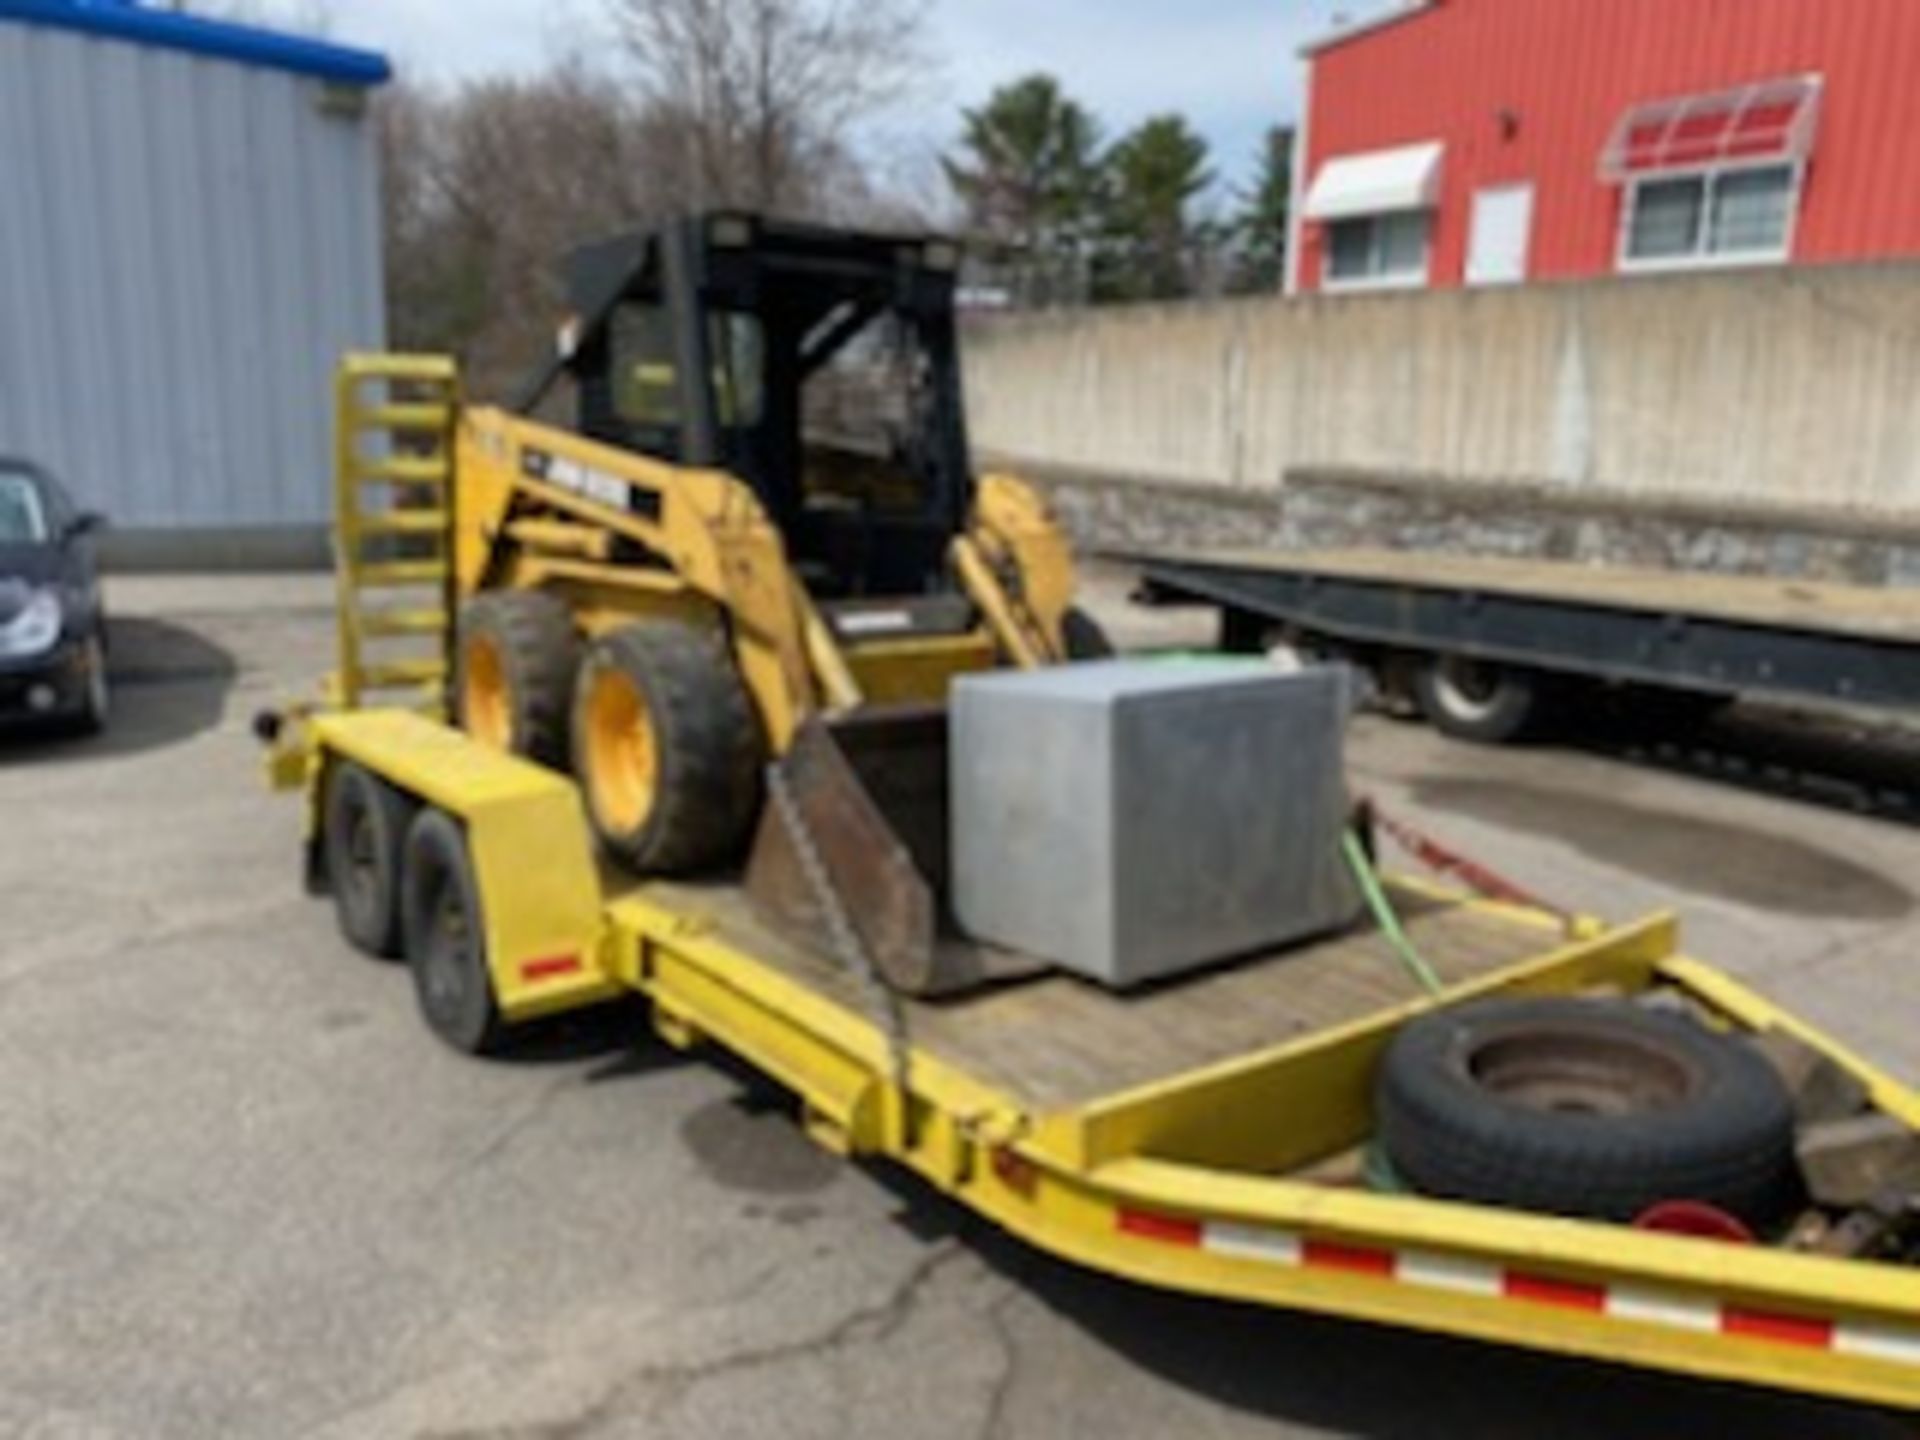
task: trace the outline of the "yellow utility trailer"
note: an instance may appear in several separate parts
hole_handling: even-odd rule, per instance
[[[454,1043],[502,1044],[515,1024],[629,994],[644,996],[667,1043],[729,1050],[797,1095],[811,1136],[842,1155],[886,1156],[1031,1243],[1075,1262],[1152,1285],[1701,1376],[1920,1409],[1920,1277],[1909,1267],[1741,1246],[1369,1190],[1341,1161],[1371,1134],[1371,1075],[1395,1030],[1421,1013],[1495,995],[1672,994],[1736,1031],[1782,1030],[1827,1054],[1863,1083],[1878,1111],[1920,1129],[1920,1099],[1716,970],[1680,955],[1670,917],[1614,929],[1393,882],[1408,930],[1445,985],[1436,998],[1413,983],[1379,934],[1355,934],[1128,997],[1060,976],[1038,976],[944,1003],[900,998],[764,927],[737,882],[638,881],[598,863],[576,783],[412,712],[313,713],[284,735],[282,775],[303,777],[316,863],[328,844],[321,802],[331,772],[352,765],[403,796],[427,842],[420,905],[487,978],[480,1030],[450,1035],[435,1012],[435,942],[415,938],[410,960],[429,1021]]]

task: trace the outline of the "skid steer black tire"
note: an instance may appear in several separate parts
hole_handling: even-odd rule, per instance
[[[328,883],[334,898],[337,921],[343,936],[361,952],[379,959],[397,959],[402,953],[400,895],[403,848],[416,805],[410,798],[354,762],[336,761],[328,774],[322,806],[322,842]]]
[[[462,728],[513,753],[555,769],[566,769],[569,758],[569,711],[582,646],[568,607],[559,597],[536,590],[485,592],[467,601],[460,612],[456,660],[455,709]]]
[[[430,1031],[453,1049],[472,1056],[496,1053],[505,1043],[510,1031],[501,1018],[493,991],[479,890],[462,826],[445,812],[426,808],[415,818],[407,834],[402,879],[401,908],[406,953],[421,1014]]]
[[[1784,1083],[1756,1049],[1687,1018],[1613,1001],[1546,999],[1484,1002],[1426,1016],[1404,1027],[1391,1044],[1375,1081],[1379,1140],[1397,1176],[1421,1194],[1547,1213],[1630,1222],[1661,1201],[1708,1202],[1758,1227],[1779,1219],[1799,1201],[1793,1105]]]
[[[765,743],[752,701],[719,632],[677,622],[643,622],[603,635],[591,646],[579,672],[573,709],[573,744],[576,767],[596,834],[609,854],[631,871],[644,875],[694,875],[734,861],[744,848],[760,807]]]
[[[1062,638],[1067,659],[1075,662],[1094,661],[1112,658],[1118,653],[1104,627],[1081,607],[1072,606],[1063,614],[1061,625]]]

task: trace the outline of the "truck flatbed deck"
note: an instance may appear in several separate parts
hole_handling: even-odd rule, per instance
[[[1907,707],[1920,705],[1920,588],[1865,587],[1773,578],[1597,566],[1567,561],[1442,554],[1420,551],[1211,549],[1123,553],[1117,557],[1139,568],[1147,598],[1163,603],[1202,603],[1220,607],[1228,648],[1253,649],[1274,628],[1371,651],[1471,659],[1569,676],[1704,692]]]
[[[1325,550],[1286,552],[1233,548],[1156,554],[1149,563],[1213,570],[1240,570],[1517,596],[1640,613],[1713,619],[1862,638],[1882,638],[1920,645],[1920,590],[1856,586],[1769,577],[1593,565],[1569,561],[1374,550]]]

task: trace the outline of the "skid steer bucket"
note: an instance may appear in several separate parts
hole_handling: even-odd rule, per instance
[[[995,981],[1035,972],[1037,962],[969,942],[956,933],[950,915],[948,724],[944,707],[872,708],[835,718],[809,720],[773,772],[771,803],[764,807],[747,871],[746,888],[761,920],[777,931],[848,966],[868,967],[897,992],[924,998],[952,996]]]

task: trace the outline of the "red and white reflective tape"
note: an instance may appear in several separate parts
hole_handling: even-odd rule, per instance
[[[1605,1285],[1562,1279],[1468,1258],[1412,1249],[1391,1249],[1319,1239],[1276,1228],[1194,1220],[1124,1209],[1117,1212],[1117,1228],[1126,1235],[1230,1258],[1397,1283],[1419,1289],[1575,1311],[1681,1331],[1758,1341],[1920,1367],[1920,1327],[1877,1324],[1749,1308],[1679,1291],[1623,1284]]]

